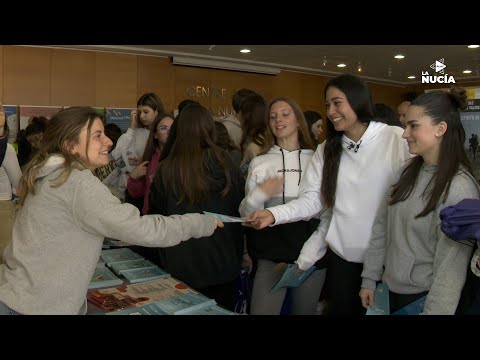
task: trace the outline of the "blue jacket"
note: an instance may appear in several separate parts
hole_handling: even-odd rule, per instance
[[[441,226],[442,231],[450,238],[454,240],[462,240],[467,239],[480,240],[480,200],[476,199],[465,199],[454,205],[446,207],[440,212]]]

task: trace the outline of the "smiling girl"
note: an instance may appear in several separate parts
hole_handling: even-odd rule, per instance
[[[59,112],[51,119],[44,138],[44,144],[37,155],[28,164],[20,181],[19,206],[14,225],[12,239],[4,254],[4,263],[0,265],[0,314],[86,314],[86,292],[100,255],[104,237],[122,240],[131,244],[153,247],[165,247],[172,246],[191,238],[198,238],[211,235],[217,226],[224,226],[211,216],[196,214],[166,217],[156,215],[140,216],[139,211],[132,204],[122,204],[91,171],[109,163],[108,151],[112,144],[111,140],[105,136],[103,124],[97,113],[92,108],[72,107]]]
[[[461,88],[453,88],[450,93],[437,90],[426,93],[413,100],[405,116],[406,129],[403,136],[407,141],[410,152],[415,155],[402,172],[400,179],[386,197],[376,219],[364,265],[362,287],[360,295],[364,307],[374,306],[373,294],[376,281],[382,280],[390,290],[390,311],[393,312],[422,297],[427,295],[423,314],[454,314],[458,304],[472,253],[472,247],[465,243],[451,240],[442,232],[439,214],[444,207],[456,204],[465,198],[479,199],[480,189],[472,174],[472,169],[465,150],[465,132],[461,123],[459,109],[464,109],[466,105],[466,91]]]
[[[314,152],[314,147],[309,132],[308,125],[298,104],[292,98],[283,97],[272,100],[267,109],[268,122],[262,154],[254,158],[250,164],[246,185],[246,196],[239,208],[240,214],[244,216],[258,209],[285,203],[297,198],[301,178],[308,167]],[[271,228],[247,232],[248,252],[256,260],[258,265],[254,280],[252,296],[251,315],[280,315],[287,288],[270,290],[282,274],[277,270],[280,263],[293,263],[297,258],[304,243],[316,229],[319,223],[318,216],[307,221],[299,221]],[[326,272],[323,262],[315,265],[323,270],[316,271],[300,286],[292,290],[292,315],[314,315]]]
[[[310,219],[320,212],[320,226],[304,244],[297,261],[300,269],[306,270],[325,254],[327,246],[332,250],[328,259],[326,285],[329,314],[336,315],[361,314],[365,312],[358,297],[361,281],[361,274],[365,253],[368,248],[373,223],[376,211],[389,188],[396,180],[403,161],[409,157],[406,142],[394,128],[382,123],[373,121],[373,106],[367,85],[355,75],[341,75],[328,82],[325,88],[325,95],[327,115],[327,139],[317,149],[301,181],[299,192],[299,198],[286,204],[257,211],[248,217],[256,228]]]

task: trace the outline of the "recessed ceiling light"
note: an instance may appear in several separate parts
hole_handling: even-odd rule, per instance
[[[466,47],[471,48],[479,48],[480,46],[480,45],[469,45]]]
[[[346,64],[342,63],[341,63],[336,66],[342,68],[348,66]]]
[[[413,75],[411,75],[406,78],[410,79],[414,79],[417,78]]]
[[[472,73],[472,70],[464,70],[463,72],[464,74],[468,74]]]
[[[250,53],[252,51],[250,49],[244,48],[246,49],[241,49],[240,52],[246,54],[246,53]]]
[[[400,54],[396,55],[393,57],[396,59],[403,59],[406,57],[404,55]]]

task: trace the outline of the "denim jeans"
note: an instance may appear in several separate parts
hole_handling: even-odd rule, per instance
[[[11,309],[7,306],[4,304],[0,302],[0,315],[21,315],[21,314]]]

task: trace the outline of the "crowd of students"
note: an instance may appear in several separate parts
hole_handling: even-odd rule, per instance
[[[140,96],[128,130],[122,135],[104,124],[98,114],[89,107],[71,107],[56,113],[48,122],[37,121],[31,125],[42,130],[40,137],[30,132],[31,151],[21,170],[14,149],[6,143],[4,124],[0,122],[0,202],[9,202],[14,194],[19,195],[11,237],[0,265],[0,314],[86,314],[86,291],[99,257],[104,237],[121,240],[138,247],[153,261],[180,280],[229,309],[234,309],[235,287],[242,268],[248,268],[254,283],[249,313],[279,315],[287,308],[289,314],[314,314],[321,292],[325,293],[328,315],[360,315],[375,304],[373,293],[380,280],[388,286],[392,312],[426,295],[424,314],[454,314],[459,303],[473,251],[471,246],[450,239],[441,231],[439,211],[466,198],[480,199],[480,189],[464,149],[465,135],[458,111],[466,106],[466,90],[456,87],[447,92],[434,90],[414,98],[396,119],[382,103],[375,106],[366,82],[354,75],[340,75],[327,82],[324,91],[327,118],[322,129],[322,116],[314,111],[303,111],[293,98],[279,97],[269,101],[251,89],[240,89],[231,97],[235,114],[215,121],[208,109],[193,100],[181,101],[176,119],[167,113],[160,98],[152,92]],[[272,290],[284,263],[297,265],[299,273],[315,266],[315,270],[298,288]],[[246,217],[245,223],[223,223],[203,211]],[[322,131],[327,138],[319,145]]]

